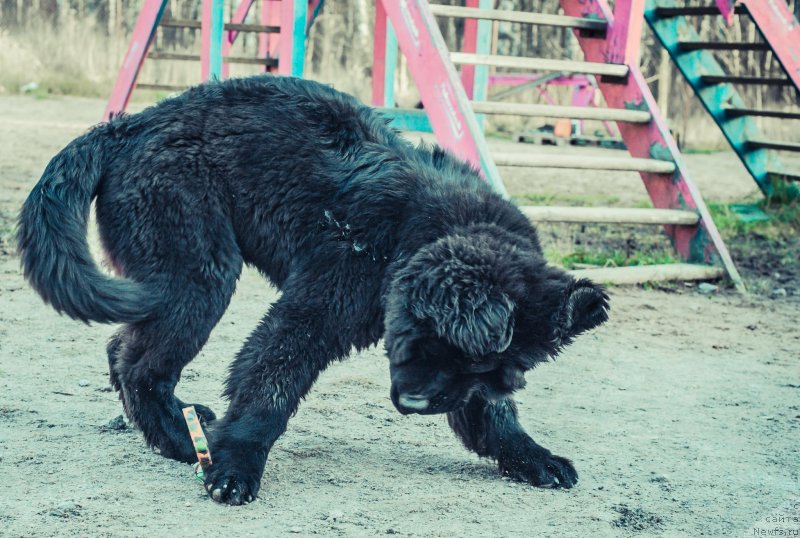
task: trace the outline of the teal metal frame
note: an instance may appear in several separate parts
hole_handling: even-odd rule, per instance
[[[800,197],[800,189],[794,184],[787,182],[783,185],[777,186],[781,174],[786,173],[780,159],[774,151],[749,145],[747,141],[761,139],[760,131],[754,119],[748,116],[727,114],[726,108],[746,108],[744,100],[731,83],[703,83],[703,76],[726,76],[725,71],[708,50],[680,50],[678,41],[700,41],[698,33],[684,16],[659,18],[656,11],[656,7],[677,7],[675,0],[646,0],[644,15],[648,24],[667,51],[712,118],[717,124],[732,148],[737,154],[765,196],[771,197],[779,187],[782,195],[794,198]]]

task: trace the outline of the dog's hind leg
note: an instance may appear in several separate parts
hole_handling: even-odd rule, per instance
[[[197,461],[181,411],[185,404],[175,396],[174,391],[183,367],[196,356],[226,308],[233,293],[241,262],[232,261],[227,272],[220,272],[215,279],[204,280],[177,275],[170,278],[166,284],[165,295],[169,299],[156,318],[125,326],[109,343],[109,356],[112,383],[116,380],[128,418],[143,432],[148,445],[158,448],[165,457],[187,462]],[[207,422],[214,419],[213,411],[204,406],[194,404],[202,419]]]
[[[570,488],[577,483],[578,475],[569,459],[554,455],[550,451],[536,443],[524,430],[518,420],[516,406],[511,398],[494,401],[490,401],[479,395],[474,395],[462,409],[448,413],[448,423],[467,448],[482,456],[496,460],[502,473],[514,479],[542,487]]]

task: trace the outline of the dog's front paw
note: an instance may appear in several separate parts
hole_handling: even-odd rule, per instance
[[[205,488],[209,495],[214,501],[231,505],[240,505],[252,502],[257,497],[265,464],[267,458],[239,449],[230,449],[212,444],[212,458],[213,464],[205,470]]]
[[[503,455],[498,461],[501,473],[515,480],[526,482],[538,487],[559,488],[569,489],[576,485],[578,478],[578,474],[570,460],[553,454],[537,445],[534,449],[527,447]]]

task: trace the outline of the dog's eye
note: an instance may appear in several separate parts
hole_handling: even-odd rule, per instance
[[[496,364],[492,361],[481,361],[479,362],[469,362],[464,365],[464,369],[466,373],[476,374],[480,374],[490,372],[496,368]]]

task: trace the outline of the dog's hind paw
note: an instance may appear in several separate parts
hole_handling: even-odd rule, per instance
[[[537,487],[570,489],[577,484],[578,474],[573,465],[568,459],[545,452],[534,451],[527,454],[500,459],[499,465],[501,473],[515,480],[526,482]]]

